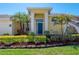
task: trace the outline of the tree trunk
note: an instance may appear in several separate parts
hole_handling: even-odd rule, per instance
[[[27,25],[26,30],[27,35],[28,33],[29,27],[28,22],[26,22]]]
[[[22,21],[22,34],[24,34],[24,23]]]
[[[21,33],[19,34],[23,34],[24,33],[23,29],[23,25],[24,26],[22,22],[20,20],[20,28],[21,26],[20,31]]]
[[[64,38],[63,29],[63,25],[61,21],[61,29],[62,41]]]
[[[24,23],[22,23],[22,34],[24,34]]]
[[[20,20],[20,35],[22,32],[22,25]]]

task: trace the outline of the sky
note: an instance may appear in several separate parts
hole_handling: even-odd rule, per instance
[[[28,13],[27,8],[29,7],[33,7],[37,8],[35,7],[39,8],[38,7],[40,8],[43,7],[41,8],[46,7],[51,7],[52,9],[51,13],[57,13],[70,14],[74,15],[79,16],[79,3],[68,3],[70,4],[66,3],[0,3],[0,14],[4,14],[13,15],[19,12],[23,12]]]

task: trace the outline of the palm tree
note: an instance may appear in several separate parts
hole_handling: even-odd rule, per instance
[[[20,31],[22,35],[24,32],[24,25],[26,22],[28,28],[28,21],[29,23],[28,19],[28,15],[24,13],[19,12],[12,16],[13,19],[20,22]],[[26,29],[27,29],[27,28],[26,27]]]
[[[58,24],[61,24],[61,30],[63,30],[63,26],[64,25],[62,25],[64,20],[62,16],[60,15],[56,15],[58,16],[53,16],[53,18],[57,21],[54,21]],[[61,32],[63,35],[63,31]]]
[[[21,17],[22,21],[21,21],[23,24],[23,31],[24,29],[28,32],[25,34],[28,34],[29,26],[28,28],[29,24],[28,26],[29,20],[28,19],[28,15],[24,13],[21,14],[22,18]],[[24,27],[26,24],[26,28]]]
[[[63,26],[65,23],[67,28],[67,26],[69,21],[71,21],[72,16],[70,15],[57,15],[53,17],[53,18],[57,19],[55,20],[61,24],[61,31],[62,39],[64,39],[64,34],[65,34],[63,30],[64,30]]]
[[[68,28],[67,27],[72,18],[75,18],[71,15],[65,15],[65,22],[66,26],[64,27]],[[65,31],[68,32],[66,30]],[[64,33],[65,33],[66,32],[64,32]]]

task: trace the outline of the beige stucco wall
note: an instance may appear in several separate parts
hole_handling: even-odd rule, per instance
[[[48,28],[50,32],[51,33],[56,32],[54,33],[61,34],[62,33],[61,24],[54,24],[52,21],[52,16],[49,16],[49,19]],[[62,26],[64,30],[64,23]]]

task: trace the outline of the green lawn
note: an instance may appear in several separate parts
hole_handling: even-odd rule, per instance
[[[27,49],[0,49],[0,55],[59,55],[66,54],[64,55],[75,54],[79,54],[79,45],[77,46],[69,46],[55,47],[46,48],[42,48],[38,49],[40,48],[37,48],[33,49],[35,48],[29,49],[25,48]]]

